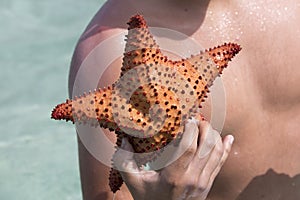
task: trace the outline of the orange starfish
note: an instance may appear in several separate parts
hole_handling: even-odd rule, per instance
[[[123,137],[127,137],[133,147],[135,152],[140,153],[145,153],[154,152],[138,159],[138,163],[142,165],[154,159],[157,155],[155,151],[161,149],[168,144],[176,139],[180,138],[183,129],[182,122],[197,112],[205,98],[209,88],[212,84],[216,77],[220,75],[229,62],[241,49],[237,44],[229,43],[201,52],[197,55],[180,61],[172,61],[162,54],[162,53],[149,31],[146,23],[142,16],[138,15],[132,17],[128,23],[129,27],[128,32],[120,79],[110,87],[98,90],[58,105],[54,109],[52,113],[52,119],[64,119],[68,121],[83,123],[87,123],[93,126],[100,126],[116,132],[117,136],[117,145],[119,148]],[[121,175],[117,170],[112,168],[110,175],[109,182],[111,189],[114,193],[120,188],[123,182]]]

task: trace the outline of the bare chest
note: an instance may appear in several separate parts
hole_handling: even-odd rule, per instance
[[[216,180],[209,199],[274,199],[280,196],[284,199],[300,198],[299,189],[295,184],[300,182],[300,147],[299,143],[300,139],[300,84],[299,80],[300,74],[299,62],[297,58],[300,50],[300,38],[296,33],[299,28],[299,20],[293,19],[288,25],[280,24],[272,27],[267,25],[265,30],[259,30],[260,26],[248,28],[244,27],[242,35],[237,39],[243,48],[241,54],[232,63],[222,77],[226,97],[224,122],[222,130],[223,134],[233,134],[236,138],[230,157]],[[215,112],[224,112],[223,108],[211,105],[214,97],[210,95],[204,111],[210,120]]]

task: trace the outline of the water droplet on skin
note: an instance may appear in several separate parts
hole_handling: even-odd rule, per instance
[[[297,15],[295,15],[296,11],[298,5],[299,7],[299,1],[295,1],[297,0],[287,2],[285,1],[278,1],[277,5],[272,0],[256,1],[252,2],[244,0],[241,0],[241,4],[240,5],[241,9],[246,11],[246,12],[253,16],[257,19],[253,19],[254,24],[256,22],[259,27],[261,31],[265,31],[266,29],[270,28],[271,25],[276,25],[279,23],[284,23],[290,21],[292,16],[293,17]],[[264,26],[261,25],[263,20],[264,22]]]

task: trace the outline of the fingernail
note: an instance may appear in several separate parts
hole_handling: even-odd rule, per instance
[[[227,136],[229,137],[229,141],[230,145],[232,145],[234,141],[234,137],[231,135]]]
[[[185,121],[187,122],[185,123],[186,125],[189,124],[194,124],[192,123],[197,124],[200,122],[198,120],[193,117],[191,118]]]

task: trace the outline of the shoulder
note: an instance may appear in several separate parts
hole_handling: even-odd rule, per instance
[[[120,11],[120,5],[116,6],[114,5],[113,1],[107,1],[103,6],[96,14],[86,28],[79,39],[75,48],[72,59],[69,74],[69,91],[70,97],[72,92],[71,88],[74,86],[75,78],[80,67],[89,54],[100,44],[108,39],[125,31],[126,27],[126,23],[130,16],[129,11]]]

